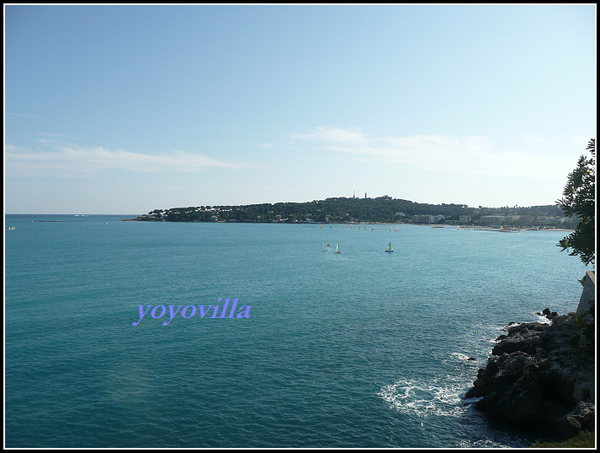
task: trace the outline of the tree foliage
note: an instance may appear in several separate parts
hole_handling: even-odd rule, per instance
[[[471,224],[477,223],[479,218],[490,215],[503,216],[525,216],[524,220],[506,220],[507,224],[522,224],[535,225],[535,217],[555,218],[556,225],[575,227],[575,221],[564,222],[563,212],[557,204],[531,207],[509,207],[491,208],[487,207],[471,208],[464,204],[428,204],[393,198],[386,195],[378,198],[353,198],[338,197],[308,202],[285,202],[232,206],[213,206],[177,207],[164,210],[156,209],[135,219],[143,221],[192,222],[242,222],[246,223],[263,222],[306,223],[349,223],[366,222],[389,223],[409,223],[413,221],[412,216],[417,215],[444,216],[438,223],[457,223],[463,214],[471,217]]]
[[[562,247],[561,251],[570,250],[569,256],[579,256],[584,264],[594,264],[595,260],[595,139],[591,139],[586,148],[590,153],[592,157],[587,159],[584,155],[580,156],[577,166],[569,175],[563,191],[563,198],[556,202],[568,217],[574,216],[579,220],[574,232],[559,241],[558,246]]]

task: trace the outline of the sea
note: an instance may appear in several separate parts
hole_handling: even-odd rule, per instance
[[[577,281],[590,269],[556,245],[568,231],[505,232],[466,228],[407,225],[184,223],[122,221],[136,216],[77,215],[5,215],[5,308],[5,447],[14,448],[521,448],[544,438],[521,427],[502,425],[474,409],[474,401],[464,399],[478,372],[485,365],[498,336],[510,322],[546,321],[539,313],[546,307],[563,315],[576,309],[583,286]]]

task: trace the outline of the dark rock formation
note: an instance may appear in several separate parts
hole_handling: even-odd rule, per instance
[[[480,368],[472,389],[466,394],[465,398],[482,398],[474,404],[476,409],[487,412],[491,416],[502,420],[521,424],[528,423],[544,426],[557,437],[570,437],[582,430],[594,430],[594,413],[595,377],[593,360],[575,353],[570,341],[576,335],[575,312],[561,316],[546,309],[543,313],[551,320],[552,324],[534,323],[513,324],[506,328],[507,334],[499,337],[485,368]]]

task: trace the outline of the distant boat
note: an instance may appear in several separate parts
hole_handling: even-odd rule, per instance
[[[393,252],[392,245],[391,247],[391,242],[390,242],[387,249],[384,251],[389,252]]]
[[[326,246],[324,240],[323,243],[323,252],[327,252]]]
[[[334,253],[342,253],[339,249],[339,241],[336,245],[336,252]]]

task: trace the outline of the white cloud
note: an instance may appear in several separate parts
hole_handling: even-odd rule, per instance
[[[575,142],[582,144],[582,150],[585,149],[590,139],[595,137],[586,137],[580,136],[571,137],[573,138],[571,139]]]
[[[345,129],[334,127],[317,127],[313,132],[301,134],[301,133],[292,135],[292,143],[299,141],[319,141],[338,144],[344,144],[348,146],[357,145],[362,145],[366,144],[368,140],[366,136],[362,133],[361,129]]]
[[[158,155],[152,154],[137,153],[124,150],[112,150],[101,147],[93,147],[89,148],[64,146],[53,149],[32,152],[9,144],[5,148],[5,161],[8,176],[78,176],[95,174],[112,169],[130,172],[155,173],[196,172],[209,168],[241,168],[249,165],[238,163],[221,161],[202,155],[183,152],[176,152]]]
[[[572,166],[570,159],[550,155],[542,156],[520,149],[501,149],[488,138],[479,136],[459,137],[448,135],[422,135],[407,137],[370,137],[358,129],[347,129],[319,127],[309,133],[292,135],[293,144],[297,147],[307,146],[311,148],[352,155],[363,160],[389,165],[396,165],[418,171],[433,172],[456,173],[464,176],[473,175],[488,175],[505,176],[547,180],[548,179],[564,178],[564,171]],[[531,135],[530,139],[541,140],[538,136]]]
[[[547,140],[537,134],[527,134],[523,139],[524,142],[528,144],[538,145],[547,143]]]

